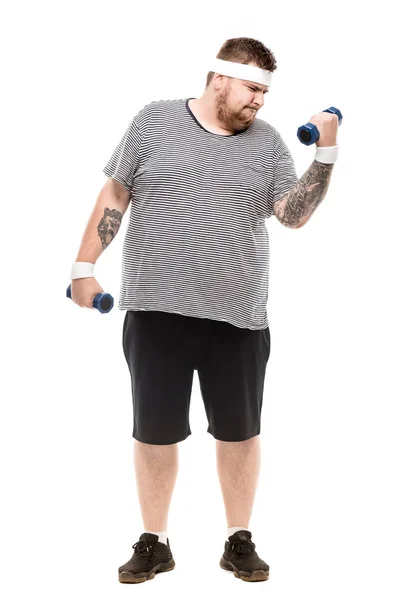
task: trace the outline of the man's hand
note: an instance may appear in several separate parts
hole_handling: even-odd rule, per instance
[[[81,307],[93,309],[93,301],[96,294],[104,292],[103,288],[102,288],[94,277],[84,277],[86,278],[73,279],[71,282],[71,299],[77,304]]]
[[[309,120],[309,122],[315,125],[318,130],[320,135],[319,139],[316,143],[316,147],[332,146],[337,145],[337,134],[339,123],[338,115],[326,112],[322,112],[312,116]]]

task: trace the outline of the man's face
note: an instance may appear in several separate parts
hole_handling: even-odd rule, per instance
[[[226,128],[236,133],[247,129],[252,123],[256,117],[258,110],[264,105],[264,94],[268,92],[268,86],[261,84],[245,80],[228,78],[224,86],[219,92],[216,97],[216,107],[218,119],[223,122]]]

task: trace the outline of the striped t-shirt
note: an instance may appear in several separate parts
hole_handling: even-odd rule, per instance
[[[258,330],[268,327],[267,309],[270,249],[265,220],[272,215],[273,203],[281,198],[298,183],[294,162],[287,146],[276,129],[257,117],[246,130],[230,135],[211,133],[200,124],[188,106],[189,98],[154,101],[146,105],[134,116],[103,170],[106,175],[116,180],[131,192],[130,215],[123,246],[121,287],[118,308],[122,310],[164,311],[193,317],[227,322],[237,327]]]

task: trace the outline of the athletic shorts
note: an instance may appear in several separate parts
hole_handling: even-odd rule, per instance
[[[200,388],[208,421],[208,432],[216,439],[229,442],[243,441],[259,434],[265,373],[270,353],[270,327],[260,330],[254,330],[239,328],[227,322],[186,316],[181,314],[155,311],[127,310],[123,326],[123,349],[130,372],[133,408],[133,438],[144,443],[159,445],[173,444],[185,440],[191,433],[189,421],[189,411],[194,370],[197,370]]]

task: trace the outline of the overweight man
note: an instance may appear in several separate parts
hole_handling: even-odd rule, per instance
[[[293,229],[303,227],[326,195],[337,152],[338,117],[322,111],[308,120],[320,130],[315,157],[307,171],[298,180],[290,151],[275,127],[256,116],[271,88],[272,72],[277,68],[274,54],[260,42],[251,38],[235,38],[227,40],[211,63],[203,96],[150,102],[135,114],[104,169],[107,179],[88,222],[72,272],[72,298],[79,306],[92,308],[94,295],[104,290],[94,277],[93,265],[114,238],[129,205],[129,220],[123,247],[121,288],[118,308],[126,311],[122,335],[123,352],[130,372],[133,412],[134,463],[143,527],[130,559],[118,569],[118,580],[123,583],[138,583],[154,578],[156,573],[176,568],[168,535],[168,513],[178,470],[178,444],[191,435],[189,412],[193,375],[196,369],[208,422],[207,432],[216,439],[217,468],[226,512],[227,530],[219,566],[245,581],[267,581],[270,566],[259,556],[249,526],[260,469],[260,423],[265,372],[270,353],[271,339],[267,312],[270,249],[266,220],[273,216],[284,226]],[[201,557],[194,557],[193,570],[197,569]]]

